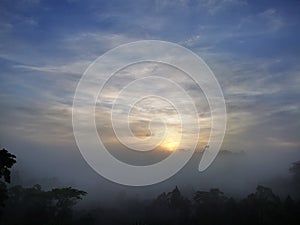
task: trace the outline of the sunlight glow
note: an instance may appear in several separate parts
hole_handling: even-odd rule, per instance
[[[177,132],[179,131],[173,131],[168,130],[165,138],[160,145],[164,150],[171,151],[175,151],[179,147],[181,140],[181,135]]]

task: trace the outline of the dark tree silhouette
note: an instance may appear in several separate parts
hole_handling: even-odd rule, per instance
[[[163,193],[156,198],[148,208],[147,213],[148,211],[148,219],[147,223],[152,224],[182,224],[187,223],[189,217],[190,205],[190,201],[182,195],[177,186],[176,186],[174,190],[168,193]]]
[[[219,224],[224,222],[225,221],[221,221],[224,214],[225,204],[227,197],[218,189],[212,189],[209,191],[197,191],[194,196],[193,201],[194,199],[194,204],[193,221],[197,224]]]
[[[49,191],[43,191],[39,185],[28,188],[20,186],[14,186],[9,189],[9,197],[1,225],[8,225],[18,224],[27,225],[55,225],[53,224],[76,225],[82,224],[89,225],[98,224],[117,225],[121,224],[128,225],[137,224],[141,225],[145,224],[150,225],[180,224],[191,225],[220,224],[229,225],[235,224],[250,225],[300,225],[300,202],[293,199],[289,195],[283,202],[279,198],[270,188],[259,185],[254,193],[241,200],[226,197],[223,192],[218,189],[212,189],[208,191],[197,191],[194,196],[192,203],[181,194],[177,187],[170,192],[161,194],[153,200],[142,203],[133,198],[123,202],[122,207],[100,207],[81,214],[73,208],[77,201],[81,199],[86,193],[72,188],[67,188],[53,189]]]
[[[246,224],[284,224],[282,220],[283,216],[283,211],[281,207],[282,205],[279,197],[273,193],[270,188],[258,185],[256,189],[256,192],[251,194],[245,199],[241,203],[241,212],[239,212],[243,215],[242,222]]]
[[[4,205],[4,201],[8,198],[6,186],[4,182],[0,181],[0,207],[3,207]],[[0,216],[1,214],[1,209],[0,211]]]
[[[83,196],[87,194],[86,192],[69,187],[67,188],[57,188],[53,189],[47,193],[52,200],[55,205],[55,216],[57,224],[63,224],[67,223],[68,218],[72,217],[72,207],[79,201],[77,200],[81,200]]]
[[[12,167],[16,162],[15,157],[16,159],[16,156],[10,153],[5,149],[3,148],[4,149],[0,150],[0,179],[3,179],[3,181],[0,180],[0,207],[3,207],[4,205],[4,201],[8,198],[7,189],[5,182],[8,183],[10,183],[10,179],[11,172],[10,170]]]
[[[2,219],[3,219],[4,224],[8,225],[11,224],[21,224],[21,220],[23,225],[38,225],[43,224],[47,225],[54,224],[73,224],[73,216],[72,207],[87,193],[70,187],[66,188],[56,188],[49,191],[43,191],[40,185],[35,185],[29,188],[25,188],[19,185],[12,187],[8,190],[9,199],[7,201],[7,205]],[[17,217],[14,216],[16,213]]]
[[[16,159],[15,161],[16,156],[10,153],[5,149],[3,148],[4,149],[0,150],[0,179],[3,178],[5,182],[10,183],[10,174],[11,174],[10,170],[12,166],[16,163]]]
[[[292,164],[289,170],[291,173],[293,177],[293,181],[292,183],[295,190],[299,190],[300,188],[300,161],[299,161],[292,163]],[[299,194],[299,191],[298,192]]]
[[[292,165],[289,170],[290,170],[291,174],[292,172],[293,174],[296,178],[300,179],[300,161],[298,161],[293,163],[292,164]]]

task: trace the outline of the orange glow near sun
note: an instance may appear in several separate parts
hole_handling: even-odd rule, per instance
[[[177,148],[179,144],[178,142],[168,142],[161,145],[164,149],[165,149],[169,151],[175,151]]]
[[[165,138],[160,145],[164,150],[170,151],[174,151],[179,147],[181,139],[181,135],[177,132],[172,131],[167,131],[167,134]]]

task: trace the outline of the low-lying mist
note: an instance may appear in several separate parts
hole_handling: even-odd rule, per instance
[[[39,184],[45,189],[50,189],[56,187],[72,186],[88,192],[83,202],[102,202],[106,204],[113,204],[120,193],[125,193],[129,197],[137,197],[141,199],[148,199],[153,197],[162,192],[170,190],[177,186],[185,195],[190,196],[197,190],[208,190],[211,188],[218,188],[228,195],[242,198],[254,190],[257,185],[264,185],[270,187],[278,194],[283,197],[289,194],[296,197],[299,193],[293,182],[293,175],[289,169],[293,163],[300,158],[297,151],[291,150],[288,153],[279,150],[267,151],[269,150],[251,151],[236,151],[222,150],[209,168],[203,172],[198,172],[198,165],[200,161],[202,153],[196,151],[191,160],[186,164],[184,168],[175,175],[167,180],[158,184],[142,187],[131,187],[117,184],[105,179],[92,170],[82,157],[79,151],[76,147],[72,148],[67,148],[40,146],[36,145],[23,151],[21,145],[15,145],[12,152],[17,155],[17,164],[14,166],[12,174],[12,185],[20,184],[24,186],[31,186],[35,184]]]

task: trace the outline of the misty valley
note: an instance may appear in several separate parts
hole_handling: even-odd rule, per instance
[[[24,225],[53,225],[57,224],[72,225],[83,224],[87,225],[106,224],[117,225],[121,224],[136,225],[148,224],[158,225],[169,224],[180,225],[184,224],[188,225],[233,224],[267,224],[274,225],[278,224],[287,225],[297,225],[300,221],[300,201],[299,197],[300,177],[300,163],[296,162],[290,166],[291,179],[287,185],[291,186],[291,190],[295,188],[293,197],[286,193],[280,196],[273,192],[271,188],[259,185],[244,197],[236,197],[228,196],[219,189],[215,188],[204,190],[191,190],[183,194],[178,186],[170,190],[160,193],[152,198],[136,195],[128,195],[125,190],[119,191],[114,200],[110,200],[113,204],[105,204],[97,195],[93,194],[94,200],[84,201],[90,193],[71,187],[52,187],[45,190],[38,184],[28,187],[17,184],[12,185],[11,171],[13,166],[17,161],[15,156],[3,148],[0,152],[0,224],[7,225],[19,224]]]

